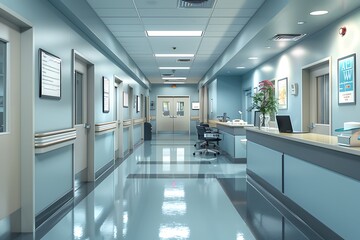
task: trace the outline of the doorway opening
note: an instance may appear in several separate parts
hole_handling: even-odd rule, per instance
[[[302,130],[325,135],[331,135],[331,79],[332,81],[331,72],[331,58],[327,58],[314,63],[307,66],[302,69]]]
[[[156,125],[156,129],[157,133],[186,133],[190,134],[190,105],[189,96],[157,96],[157,106]]]
[[[78,53],[74,49],[73,54],[73,66],[74,70],[73,81],[73,122],[77,137],[73,148],[74,160],[73,169],[74,175],[74,191],[78,189],[84,182],[93,181],[94,179],[94,166],[93,145],[95,137],[94,128],[94,117],[93,87],[94,83],[94,66]]]

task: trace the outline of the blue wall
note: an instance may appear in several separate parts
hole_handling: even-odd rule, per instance
[[[118,62],[108,58],[110,52],[99,50],[99,46],[89,40],[87,36],[79,29],[46,0],[34,0],[30,1],[14,0],[2,0],[0,1],[17,14],[28,20],[30,24],[34,26],[34,48],[33,52],[35,60],[35,132],[46,132],[73,127],[72,118],[72,50],[74,49],[89,61],[95,65],[95,89],[94,93],[95,107],[95,123],[114,121],[114,111],[107,113],[102,113],[102,76],[107,77],[113,86],[114,75],[118,76],[124,83],[133,87],[135,94],[146,93],[143,83],[139,84],[126,72],[121,69]],[[62,149],[35,156],[35,174],[36,190],[35,194],[36,204],[36,214],[60,198],[63,194],[72,189],[73,167],[73,148],[67,147]],[[37,51],[41,48],[61,58],[61,100],[39,99],[39,70],[39,55]],[[113,133],[95,137],[95,164],[96,171],[113,159],[114,148]],[[99,29],[104,28],[99,19],[91,18],[91,27]],[[83,8],[79,10],[84,14],[95,15],[90,9]],[[54,185],[55,176],[63,181],[57,181]],[[112,49],[116,51],[118,46],[112,45]],[[115,96],[111,87],[111,99]],[[51,174],[55,168],[57,174]],[[109,109],[113,109],[112,102]],[[78,6],[74,4],[74,10]]]
[[[331,67],[332,83],[331,87],[332,101],[332,112],[331,116],[332,126],[332,134],[335,134],[334,130],[343,127],[343,123],[349,121],[360,121],[360,104],[346,105],[338,105],[338,90],[337,63],[337,59],[355,53],[358,57],[360,53],[359,41],[360,43],[360,25],[354,23],[360,22],[360,10],[356,10],[313,35],[307,37],[302,41],[288,50],[268,61],[262,65],[243,76],[242,89],[252,88],[257,86],[259,81],[266,79],[280,79],[288,76],[288,87],[292,83],[297,83],[299,87],[299,92],[297,96],[288,94],[288,109],[279,111],[279,114],[290,114],[292,118],[295,129],[301,129],[302,83],[302,68],[305,66],[329,57],[331,58]],[[348,26],[347,34],[342,38],[338,33],[338,29],[342,26]],[[263,65],[274,70],[267,72],[262,70]],[[360,65],[358,63],[356,67],[357,76],[359,76]],[[358,86],[355,94],[359,97],[360,89]],[[359,80],[357,80],[357,87],[359,84]]]
[[[208,85],[208,99],[209,103],[208,112],[208,118],[212,120],[217,119],[217,116],[222,116],[225,112],[230,119],[239,119],[241,115],[237,112],[240,110],[242,111],[242,103],[241,105],[242,97],[242,88],[241,77],[229,77],[219,76]],[[212,112],[210,111],[212,107]]]

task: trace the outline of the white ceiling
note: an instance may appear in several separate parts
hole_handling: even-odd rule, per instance
[[[147,78],[152,83],[162,83],[161,74],[170,74],[173,70],[159,70],[159,67],[190,67],[190,70],[176,70],[174,76],[179,77],[187,77],[187,83],[197,83],[203,79],[210,79],[218,75],[241,75],[294,44],[288,43],[282,45],[268,40],[278,33],[304,33],[308,36],[350,11],[360,6],[360,1],[348,0],[287,0],[285,6],[274,14],[269,7],[272,0],[215,0],[214,8],[178,8],[178,0],[86,0],[117,39]],[[204,31],[203,37],[146,37],[145,30],[200,30]],[[273,14],[272,18],[255,31],[253,36],[247,36],[247,43],[242,45],[244,28],[250,20],[255,22],[263,17],[260,12],[267,18],[266,13]],[[192,53],[196,56],[189,62],[176,62],[177,58],[155,58],[154,53]],[[322,17],[311,17],[309,11],[321,9],[329,10],[329,14]],[[249,62],[248,57],[254,54],[258,56],[260,60]],[[299,20],[307,21],[304,25],[296,25]],[[244,65],[246,69],[235,69],[240,65]],[[251,28],[246,31],[251,33]]]

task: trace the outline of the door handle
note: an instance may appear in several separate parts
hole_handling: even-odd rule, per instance
[[[84,126],[85,129],[90,129],[91,126],[89,125],[91,124],[85,123]]]

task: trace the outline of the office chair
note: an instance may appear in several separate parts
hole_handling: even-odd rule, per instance
[[[221,152],[214,148],[211,148],[210,150],[209,146],[212,142],[217,148],[217,145],[213,142],[217,142],[221,141],[221,138],[219,138],[219,133],[216,131],[210,131],[212,130],[208,127],[207,127],[199,125],[196,126],[198,135],[201,139],[205,141],[205,143],[202,148],[195,150],[194,154],[193,152],[194,157],[196,153],[202,154],[213,153],[214,155],[215,156]]]
[[[194,144],[194,147],[200,146],[200,149],[202,146],[203,148],[206,143],[205,138],[204,140],[204,136],[203,134],[199,134],[199,132],[197,132],[198,141]],[[201,122],[200,123],[199,125],[202,126],[209,128],[209,124]]]

